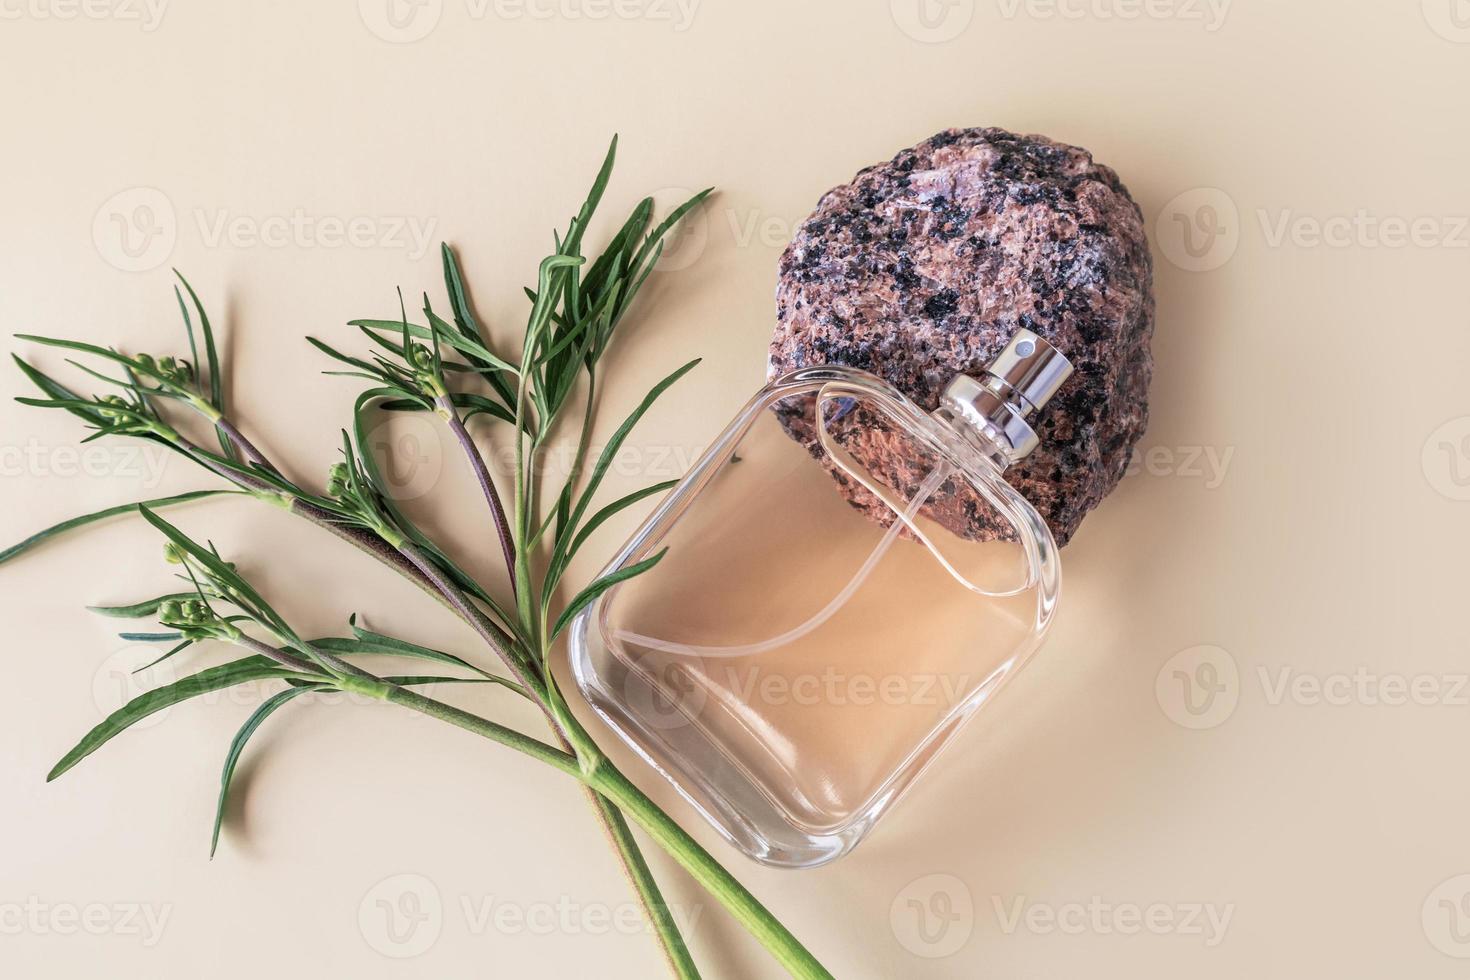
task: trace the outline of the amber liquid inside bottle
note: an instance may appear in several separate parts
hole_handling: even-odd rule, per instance
[[[701,506],[690,511],[663,542],[670,550],[654,570],[625,584],[602,627],[606,641],[627,669],[664,692],[668,728],[694,725],[731,760],[790,822],[813,833],[833,832],[858,815],[956,707],[991,682],[1032,629],[1035,600],[1027,594],[985,602],[983,609],[928,548],[895,522],[886,528],[834,491],[833,479],[771,419],[759,421],[702,494]]]

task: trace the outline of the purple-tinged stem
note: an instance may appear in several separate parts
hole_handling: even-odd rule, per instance
[[[481,453],[469,434],[452,401],[446,394],[435,397],[435,403],[445,415],[449,427],[454,434],[469,462],[492,514],[513,593],[516,587],[516,563],[515,546],[505,509]]]

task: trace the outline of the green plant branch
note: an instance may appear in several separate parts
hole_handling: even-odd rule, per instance
[[[525,752],[576,778],[609,799],[645,831],[741,923],[792,975],[803,980],[831,980],[832,975],[763,904],[682,828],[603,757],[588,773],[575,757],[537,742],[538,750],[507,742],[503,726],[405,689],[395,688],[385,698],[390,702],[442,720],[466,730]]]
[[[655,878],[623,814],[614,803],[591,787],[584,785],[585,791],[602,813],[604,826],[611,844],[622,859],[623,869],[634,889],[646,918],[654,930],[670,971],[681,980],[697,980],[700,976],[689,949]]]
[[[670,969],[681,980],[697,980],[699,975],[685,942],[641,850],[618,809],[592,787],[585,787],[589,799],[630,883],[646,914]],[[548,687],[535,663],[522,664],[511,648],[502,648],[487,632],[483,616],[470,600],[419,552],[406,543],[399,548],[434,583],[451,607],[459,613],[503,659],[543,711],[563,750],[580,766],[569,737],[556,715],[548,706]],[[463,720],[457,716],[444,720]]]
[[[193,289],[183,282],[198,316],[208,362],[208,385],[190,361],[126,354],[87,343],[32,337],[40,343],[93,355],[122,366],[126,381],[81,368],[125,392],[89,401],[21,361],[21,368],[49,398],[20,400],[72,412],[100,434],[136,435],[166,445],[250,494],[330,531],[399,572],[465,621],[517,679],[503,682],[539,704],[557,744],[553,745],[408,690],[414,684],[487,678],[376,677],[343,659],[343,654],[388,652],[464,665],[458,658],[390,638],[304,640],[228,565],[138,504],[106,512],[137,509],[197,563],[204,585],[184,558],[198,597],[163,597],[160,620],[176,632],[150,638],[185,638],[165,658],[202,638],[227,639],[252,652],[252,657],[135,699],[100,726],[52,774],[63,770],[156,706],[244,679],[279,677],[294,685],[247,719],[227,757],[216,818],[216,838],[231,774],[247,739],[270,713],[302,691],[332,687],[398,703],[519,750],[579,779],[619,856],[676,977],[696,980],[698,972],[629,826],[630,817],[799,977],[830,976],[748,891],[615,768],[572,713],[550,672],[551,644],[575,615],[609,587],[652,566],[661,554],[583,587],[548,627],[553,597],[574,552],[611,515],[664,487],[643,488],[586,515],[613,455],[654,398],[694,365],[692,361],[661,382],[620,427],[581,487],[597,390],[595,366],[629,304],[658,260],[667,231],[710,192],[697,194],[652,229],[653,200],[644,198],[593,262],[582,255],[582,239],[611,174],[616,138],[585,201],[539,269],[518,366],[490,350],[472,312],[453,251],[441,250],[454,323],[436,315],[424,297],[425,326],[409,324],[400,298],[400,319],[350,321],[390,354],[357,359],[309,337],[317,348],[352,369],[336,373],[368,378],[376,386],[360,395],[352,413],[357,445],[343,432],[344,460],[333,467],[325,496],[303,489],[285,477],[225,414],[222,379],[209,320]],[[515,597],[513,615],[404,515],[387,492],[364,438],[364,410],[378,400],[389,410],[431,410],[444,416],[472,467],[492,515]],[[544,521],[538,524],[538,455],[585,369],[588,392],[571,472]],[[510,422],[516,440],[512,511],[508,513],[466,424],[477,413]],[[221,441],[221,454],[194,444],[174,430],[151,403],[157,398],[180,400],[213,423]],[[448,392],[445,370],[484,378],[495,395]],[[279,651],[245,633],[234,624],[250,618],[283,644]],[[552,526],[544,577],[532,581],[533,558],[542,537]],[[194,361],[200,356],[189,308],[178,293]],[[240,608],[244,616],[216,614],[211,596]],[[469,363],[442,361],[441,342]],[[34,546],[36,537],[0,556],[0,560]],[[187,496],[157,500],[158,507],[191,498]]]
[[[475,733],[523,753],[572,776],[580,778],[580,769],[575,757],[569,753],[507,727],[401,687],[391,687],[383,699]]]
[[[511,637],[502,631],[441,571],[428,555],[406,541],[396,547],[382,537],[362,528],[344,524],[330,512],[297,496],[290,497],[287,509],[323,527],[406,575],[471,626],[522,682],[543,709],[565,752],[572,750],[553,713],[545,706],[545,686],[539,677],[539,667],[519,654]],[[698,977],[690,955],[638,845],[617,809],[590,787],[585,791],[629,882],[649,918],[672,973],[684,980]],[[265,482],[213,461],[185,438],[176,437],[174,446],[194,461],[264,499],[279,501],[280,495]],[[270,647],[242,635],[240,645],[264,656]],[[274,471],[274,467],[258,449],[242,452]],[[239,431],[221,415],[216,420],[225,434]]]
[[[538,666],[519,653],[513,638],[491,621],[438,567],[432,558],[408,542],[394,543],[368,529],[345,523],[335,514],[293,492],[284,492],[270,481],[242,470],[202,449],[171,429],[159,427],[157,437],[181,454],[262,500],[285,505],[287,510],[322,527],[398,571],[467,622],[528,687],[542,692],[537,698],[565,751],[572,748],[546,706]],[[682,980],[698,978],[692,959],[635,839],[615,806],[588,787],[587,796],[653,928],[671,971]],[[189,399],[186,403],[214,422],[223,437],[249,459],[274,475],[279,472],[264,454],[250,443],[221,411]],[[482,460],[450,403],[448,417],[479,475],[506,545],[510,542],[504,516]],[[285,663],[270,647],[241,634],[240,645]],[[363,676],[351,666],[336,660],[338,679]],[[25,550],[36,542],[27,540],[11,550],[10,555]],[[319,648],[313,652],[319,660],[334,657]],[[507,553],[508,566],[514,576],[513,549]],[[125,505],[112,513],[136,509],[136,505]],[[292,656],[290,662],[299,666],[306,662]],[[65,525],[36,537],[65,530]]]
[[[286,650],[280,649],[260,641],[237,630],[229,641],[255,654],[277,662],[283,666],[302,674],[313,675],[320,673],[320,668],[315,664]],[[322,679],[327,679],[325,674]]]
[[[216,412],[213,420],[218,428],[245,458],[270,471],[276,471],[276,467],[250,442],[230,420],[220,413]]]

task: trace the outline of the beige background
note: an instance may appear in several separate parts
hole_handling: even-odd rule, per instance
[[[658,375],[695,354],[708,361],[650,415],[617,482],[625,488],[679,471],[761,380],[779,249],[823,189],[946,126],[995,124],[1084,144],[1123,176],[1156,234],[1158,317],[1152,423],[1138,467],[1066,548],[1064,605],[1044,653],[854,856],[814,873],[764,871],[692,825],[841,977],[1456,977],[1470,952],[1470,793],[1462,753],[1470,734],[1464,556],[1470,537],[1470,336],[1465,305],[1470,12],[1463,0],[1381,3],[1154,0],[909,0],[813,3],[625,0],[613,7],[427,0],[392,26],[384,0],[318,4],[3,0],[0,65],[6,95],[0,324],[162,353],[181,349],[167,266],[190,274],[227,335],[235,414],[295,475],[317,479],[332,457],[355,385],[326,378],[301,333],[345,339],[344,319],[394,312],[394,289],[439,291],[437,240],[461,247],[480,309],[505,334],[524,316],[519,290],[580,196],[613,130],[624,139],[609,215],[650,191],[717,185],[722,191],[684,243],[678,275],[656,275],[616,356],[601,434]],[[626,926],[628,894],[574,790],[564,779],[430,721],[363,704],[294,706],[273,720],[251,751],[219,857],[205,859],[220,758],[259,691],[176,708],[48,787],[44,772],[117,699],[142,652],[82,605],[135,599],[169,582],[154,535],[124,520],[0,569],[6,682],[0,685],[0,971],[11,977],[658,976],[651,940]],[[383,628],[468,652],[474,644],[429,601],[332,539],[249,502],[211,502],[174,515],[227,550],[304,631],[334,631],[355,610]],[[77,423],[4,402],[2,539],[87,509],[202,484],[191,467],[108,442],[76,455]],[[393,434],[420,459],[404,479],[439,496],[435,528],[490,567],[489,537],[465,474],[428,429]],[[659,857],[709,977],[773,977],[771,960]],[[390,934],[379,902],[417,901],[428,918]],[[687,822],[695,819],[647,770],[629,762],[634,777]],[[467,705],[502,711],[493,692],[455,692]],[[1183,687],[1214,669],[1219,691]],[[611,551],[626,520],[576,572]]]

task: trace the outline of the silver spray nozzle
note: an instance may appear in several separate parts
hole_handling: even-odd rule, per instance
[[[1026,418],[1045,405],[1073,372],[1073,366],[1056,348],[1033,332],[1024,328],[1018,330],[979,378],[958,374],[946,387],[940,399],[940,414],[951,418],[962,419],[1002,442],[1011,461],[1022,459],[1037,447],[1038,437]]]

